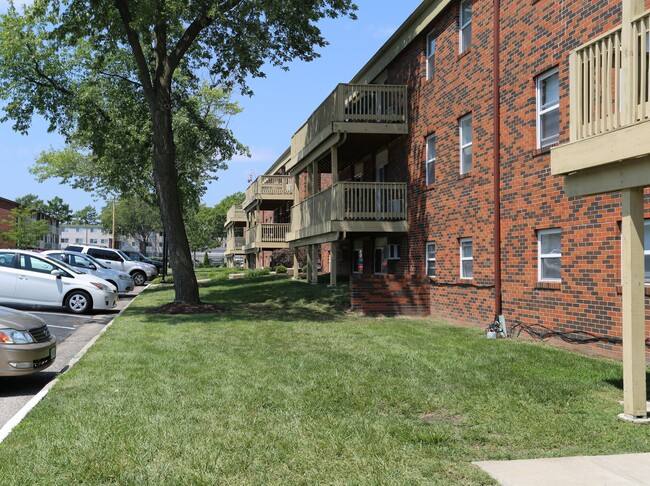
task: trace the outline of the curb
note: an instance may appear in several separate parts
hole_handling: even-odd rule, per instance
[[[62,373],[60,373],[52,380],[48,383],[17,412],[0,430],[0,444],[8,437],[11,432],[27,415],[48,393],[51,388],[57,383],[61,374],[65,373],[73,367],[94,344],[99,338],[114,322],[115,318],[108,323],[92,338],[70,360]],[[146,287],[139,295],[129,301],[116,318],[120,316],[146,289]]]

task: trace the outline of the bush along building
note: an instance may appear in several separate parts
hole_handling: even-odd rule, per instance
[[[650,186],[650,0],[536,0],[524,2],[491,0],[428,0],[423,2],[349,83],[339,84],[293,135],[289,151],[267,174],[281,174],[293,188],[293,200],[282,222],[290,224],[285,241],[291,248],[308,247],[311,261],[321,245],[328,245],[331,283],[342,277],[349,280],[353,308],[371,314],[431,315],[456,323],[483,327],[496,320],[521,329],[559,335],[581,350],[624,360],[626,381],[625,415],[632,417],[645,416],[645,373],[650,274],[650,192],[644,188]]]

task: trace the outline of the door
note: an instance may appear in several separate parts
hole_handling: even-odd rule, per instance
[[[55,270],[61,270],[50,263],[35,256],[20,254],[20,267],[17,278],[14,296],[15,301],[27,304],[58,305],[62,305],[64,281],[68,277],[58,277],[50,273]]]

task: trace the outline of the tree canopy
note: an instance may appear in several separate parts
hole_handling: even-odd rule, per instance
[[[131,197],[118,200],[115,205],[115,230],[118,235],[135,238],[140,241],[141,246],[140,250],[145,251],[152,232],[157,232],[162,230],[162,224],[158,209],[142,199],[135,197]],[[105,230],[111,231],[113,224],[113,204],[109,203],[102,209],[100,217],[101,224]]]
[[[169,242],[177,303],[200,304],[183,217],[183,203],[200,195],[208,178],[236,153],[245,152],[225,123],[233,108],[223,96],[235,87],[251,95],[247,82],[250,77],[263,77],[265,64],[284,67],[295,59],[310,61],[317,56],[316,48],[327,44],[318,26],[319,20],[346,15],[353,17],[356,7],[351,0],[35,0],[20,13],[14,7],[0,17],[0,99],[5,100],[3,120],[12,120],[15,131],[27,132],[35,113],[44,116],[51,130],[65,135],[66,148],[41,155],[34,169],[40,178],[56,176],[75,186],[124,193],[141,192],[141,198],[151,193],[151,181]]]

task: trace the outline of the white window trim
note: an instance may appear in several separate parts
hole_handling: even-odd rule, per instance
[[[559,71],[558,68],[554,68],[536,77],[536,103],[537,107],[536,122],[537,148],[539,149],[553,145],[558,142],[552,142],[542,146],[541,119],[542,115],[544,115],[555,110],[559,110],[559,96],[558,98],[558,102],[547,108],[542,108],[542,81],[554,75],[559,75]],[[559,136],[559,129],[558,131],[558,138]]]
[[[561,257],[562,255],[561,250],[559,255],[554,253],[550,254],[542,254],[542,236],[550,234],[561,234],[561,229],[557,228],[541,230],[537,231],[538,245],[538,282],[562,282],[561,278],[543,278],[542,273],[542,259],[558,258],[560,261],[560,269],[561,267]]]
[[[464,116],[459,119],[459,135],[460,157],[460,174],[463,174],[471,172],[471,170],[465,170],[464,149],[472,146],[473,140],[473,126],[472,113]],[[471,137],[469,143],[463,144],[463,122],[468,119],[472,125],[472,129],[470,129],[470,135]]]
[[[467,261],[474,261],[473,254],[474,254],[473,247],[473,241],[471,237],[467,238],[463,238],[459,239],[460,263],[460,278],[464,280],[473,280],[474,270],[472,267],[472,277],[467,277],[463,276],[463,263]],[[463,243],[467,242],[471,243],[472,247],[472,257],[463,257]]]
[[[433,184],[435,180],[435,171],[436,149],[435,151],[436,138],[435,134],[430,134],[426,139],[426,150],[425,173],[425,180],[427,186]],[[429,179],[429,165],[434,163],[434,174],[433,181]],[[431,140],[433,142],[434,148],[433,153],[432,157],[429,149]]]
[[[426,79],[431,80],[433,76],[435,69],[436,38],[433,32],[432,32],[427,35],[426,44]],[[433,42],[433,50],[431,48]]]
[[[428,242],[426,243],[425,252],[425,274],[429,277],[433,278],[434,277],[436,272],[435,271],[433,275],[429,275],[428,271],[429,269],[429,263],[432,262],[436,263],[435,250],[435,242]],[[434,252],[433,251],[434,257],[432,258],[429,257],[429,248],[433,246]]]
[[[465,46],[463,40],[463,33],[464,29],[471,25],[471,15],[469,20],[463,20],[463,4],[468,3],[471,5],[471,0],[461,0],[459,7],[459,53],[463,53],[471,47],[471,41],[468,46]]]

